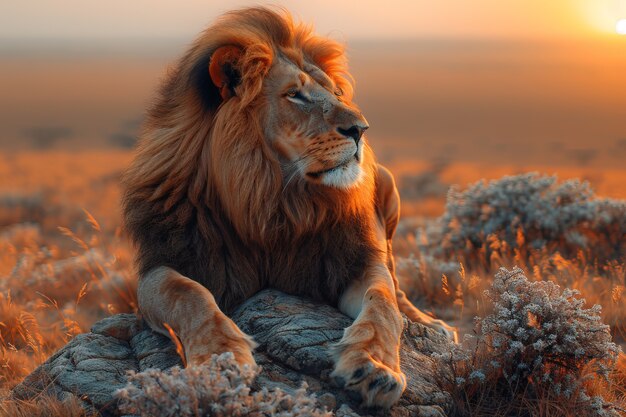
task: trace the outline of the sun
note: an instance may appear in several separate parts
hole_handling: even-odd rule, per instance
[[[626,35],[626,19],[620,19],[616,24],[616,32],[621,35]]]

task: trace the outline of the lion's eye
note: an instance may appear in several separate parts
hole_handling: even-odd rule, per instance
[[[337,87],[334,91],[334,94],[339,97],[341,97],[343,94],[343,90],[341,88]]]
[[[291,89],[287,91],[286,95],[289,99],[293,99],[298,102],[306,103],[310,102],[310,99],[303,94],[299,90],[295,89]]]

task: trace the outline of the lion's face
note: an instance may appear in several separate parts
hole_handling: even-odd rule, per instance
[[[305,62],[301,67],[284,57],[278,57],[272,66],[263,82],[265,136],[281,163],[285,183],[288,183],[298,176],[309,182],[340,188],[349,188],[358,184],[362,181],[364,173],[362,166],[364,142],[363,133],[368,127],[367,122],[358,109],[342,93],[332,80],[317,66]]]

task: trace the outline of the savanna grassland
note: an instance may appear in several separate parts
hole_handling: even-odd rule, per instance
[[[462,334],[471,335],[458,349],[440,355],[441,366],[452,367],[454,379],[441,381],[453,394],[457,415],[615,415],[623,412],[626,386],[626,360],[611,341],[623,346],[626,340],[626,208],[626,171],[616,169],[523,167],[393,160],[389,165],[396,176],[403,200],[402,219],[394,243],[399,279],[416,304],[457,326]],[[0,156],[0,397],[73,336],[89,330],[91,324],[109,314],[137,311],[132,251],[120,227],[119,178],[132,157],[130,151],[79,151],[9,152]],[[40,399],[40,405],[0,402],[0,415],[81,415],[76,405]],[[538,174],[502,177],[528,171],[559,172],[559,180]],[[571,178],[589,180],[590,187]],[[580,297],[565,289],[580,290]],[[476,183],[483,178],[497,182]]]

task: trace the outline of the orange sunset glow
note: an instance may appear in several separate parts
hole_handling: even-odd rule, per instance
[[[488,37],[509,38],[583,38],[612,34],[616,20],[626,17],[626,5],[624,0],[555,0],[548,2],[537,0],[513,0],[505,2],[494,0],[478,0],[470,2],[443,0],[434,3],[423,0],[397,0],[389,3],[367,0],[358,3],[324,0],[314,3],[287,0],[280,4],[307,21],[313,22],[321,33],[334,32],[348,38],[414,38],[427,36],[484,38]],[[189,37],[225,10],[251,4],[255,2],[237,0],[224,4],[194,0],[185,2],[183,7],[173,2],[164,2],[157,8],[149,6],[153,3],[146,0],[127,2],[116,0],[107,3],[87,4],[78,0],[68,0],[61,9],[52,0],[42,0],[35,6],[21,2],[8,3],[3,9],[4,20],[0,32],[0,39],[15,41],[26,39],[112,39]]]
[[[0,417],[132,415],[158,417],[178,403],[181,416],[208,416],[206,398],[229,410],[268,404],[253,395],[276,395],[275,387],[285,387],[285,416],[401,416],[419,413],[457,417],[490,416],[624,416],[626,405],[626,307],[626,0],[317,0],[195,0],[37,1],[5,1],[0,11]],[[264,325],[273,312],[268,306],[255,326],[236,323],[259,343],[254,359],[263,366],[229,388],[219,370],[189,366],[183,384],[146,355],[161,354],[168,364],[186,364],[191,351],[174,323],[154,339],[138,297],[139,257],[151,252],[135,247],[122,206],[126,174],[136,159],[138,141],[151,139],[148,110],[159,98],[157,90],[195,39],[226,12],[255,5],[286,11],[321,35],[345,45],[350,75],[354,78],[354,111],[358,136],[342,134],[352,147],[348,162],[313,172],[287,171],[312,154],[308,148],[292,161],[281,153],[283,136],[300,144],[300,133],[274,134],[248,145],[272,172],[287,206],[291,181],[297,185],[300,199],[352,197],[355,230],[376,242],[368,250],[390,256],[379,261],[387,296],[405,331],[393,353],[364,351],[372,364],[351,368],[352,382],[333,377],[339,360],[325,350],[339,341],[345,328],[325,328],[366,314],[366,301],[349,311],[343,306],[365,295],[338,296],[301,316],[297,306],[277,307],[280,315],[297,311],[285,326]],[[235,262],[219,264],[234,288],[245,286],[229,275],[245,261],[262,260],[263,271],[245,269],[266,287],[278,265],[301,265],[280,252],[281,242],[249,242],[226,206],[253,224],[270,207],[278,213],[259,230],[283,238],[298,250],[310,240],[327,266],[293,271],[293,279],[350,271],[353,265],[329,265],[341,256],[326,256],[334,244],[316,229],[295,238],[286,223],[301,214],[299,205],[283,220],[283,206],[258,190],[264,179],[236,161],[204,161],[217,153],[212,132],[233,132],[210,125],[228,106],[243,88],[241,62],[218,61],[215,47],[198,66],[209,77],[198,97],[211,94],[213,108],[192,107],[193,100],[169,106],[192,115],[161,115],[169,124],[152,151],[172,150],[133,174],[164,179],[145,206],[167,207],[154,224],[160,227],[174,217],[180,222],[171,234],[150,238],[164,247],[183,235],[190,260],[214,255],[214,245]],[[263,79],[261,95],[251,102],[265,107],[249,131],[271,132],[316,114],[314,110],[296,111],[311,98],[291,89],[288,104],[267,92],[280,83]],[[325,81],[309,76],[325,95],[348,107],[331,71]],[[116,392],[128,382],[130,369],[158,386]],[[239,187],[226,192],[211,182],[220,165],[224,184],[236,184],[229,171],[241,173]],[[267,205],[253,206],[239,196],[248,188],[267,199]],[[389,329],[382,312],[371,323],[372,340]],[[368,157],[361,159],[369,143],[377,161],[390,171],[393,181]],[[307,221],[341,209],[320,204]],[[305,414],[296,405],[312,396],[315,412]],[[196,408],[186,415],[180,398],[194,398]],[[375,211],[376,221],[356,216],[363,206]],[[385,377],[356,380],[370,367]],[[278,46],[271,57],[298,61]],[[340,176],[354,162],[354,184]],[[399,310],[404,302],[416,306],[422,315]],[[304,380],[309,385],[302,398],[292,395]],[[145,362],[164,371],[144,376]],[[207,292],[212,281],[190,276]],[[227,142],[243,154],[245,139]],[[168,195],[185,195],[191,203],[173,202]],[[202,296],[225,310],[217,294]],[[326,321],[321,314],[331,310],[342,319]],[[245,47],[228,43],[230,58]],[[287,117],[275,110],[287,106],[297,116]],[[184,124],[190,133],[177,138],[173,133]],[[384,355],[402,359],[400,365],[385,363]],[[188,182],[171,186],[181,171]],[[390,203],[396,186],[402,203]],[[324,221],[339,230],[345,220]],[[230,242],[240,242],[242,249],[228,252]],[[173,104],[180,90],[167,89]],[[423,324],[445,335],[440,341]],[[279,68],[275,59],[263,77]],[[315,266],[318,253],[305,253]],[[331,134],[351,131],[343,127],[331,129]],[[293,68],[312,74],[301,62]],[[222,366],[238,366],[221,357]],[[154,196],[168,194],[166,204]],[[373,261],[357,260],[368,269]]]

